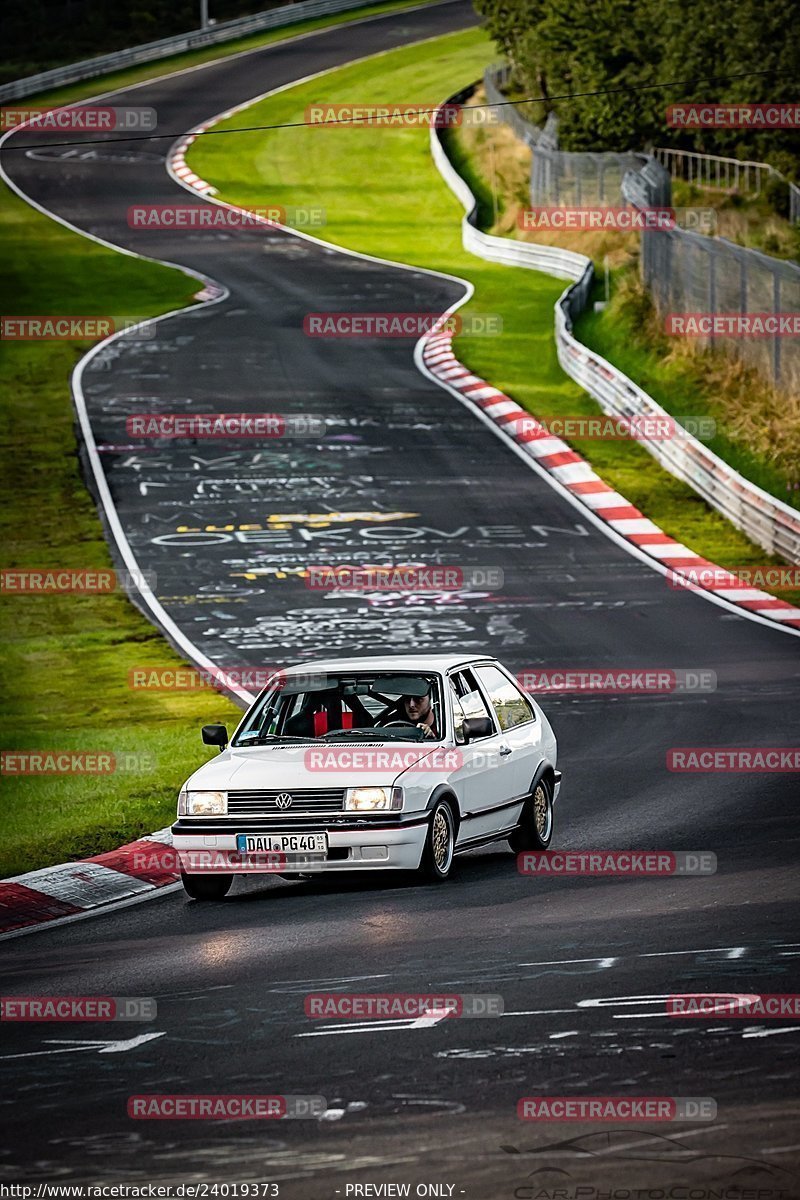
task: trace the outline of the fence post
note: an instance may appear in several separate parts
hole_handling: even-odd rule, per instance
[[[709,303],[709,310],[711,314],[716,314],[716,257],[714,250],[713,245],[709,245],[708,249],[709,253],[709,289],[708,293]],[[712,321],[712,327],[709,339],[712,350],[715,345],[715,338]]]
[[[775,383],[779,382],[781,370],[781,342],[779,330],[776,324],[776,331],[773,338],[773,376]],[[776,316],[780,311],[781,297],[780,276],[776,270],[773,275],[773,312]]]

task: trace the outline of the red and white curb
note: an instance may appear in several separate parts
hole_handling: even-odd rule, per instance
[[[216,194],[216,189],[209,183],[200,177],[186,164],[185,155],[191,144],[196,140],[196,135],[205,132],[212,124],[216,123],[216,120],[198,126],[196,131],[183,137],[170,151],[169,160],[172,172],[182,182],[204,195],[211,196]]]
[[[627,499],[603,481],[585,460],[560,438],[552,435],[515,401],[471,372],[456,358],[452,348],[452,334],[438,324],[423,341],[422,362],[431,375],[480,410],[542,468],[569,491],[570,495],[608,525],[609,529],[673,574],[675,590],[681,588],[680,577],[686,578],[685,589],[708,593],[762,619],[800,630],[800,609],[758,588],[745,586],[740,579],[670,537]],[[168,172],[187,189],[211,197],[217,190],[186,167],[185,154],[196,136],[255,102],[258,96],[210,119],[177,142],[167,157]],[[235,205],[216,200],[221,207],[236,209]],[[326,244],[306,234],[291,231],[304,238]]]
[[[82,860],[32,871],[0,882],[0,938],[27,931],[55,921],[60,924],[66,919],[74,920],[107,907],[141,899],[179,881],[180,875],[175,854],[171,847],[171,831],[167,828],[111,851]]]
[[[743,586],[741,581],[670,537],[619,493],[605,483],[584,459],[499,389],[469,371],[456,357],[452,349],[452,333],[437,327],[422,342],[422,360],[427,372],[480,411],[533,460],[610,529],[661,566],[687,578],[687,589],[710,592],[754,615],[800,630],[800,610],[760,589]],[[168,828],[103,854],[18,875],[0,882],[0,939],[12,937],[49,924],[61,924],[95,912],[135,903],[179,884],[180,873]],[[218,191],[186,165],[185,155],[196,136],[262,97],[257,97],[206,122],[179,140],[167,155],[167,171],[186,189],[212,198]],[[348,250],[295,230],[286,230],[302,238],[371,261],[388,261]],[[206,278],[196,300],[215,300],[226,291]],[[694,581],[699,570],[713,575],[713,586]],[[226,202],[214,201],[223,208],[238,208]]]
[[[603,481],[587,462],[566,443],[551,433],[511,398],[471,372],[457,359],[452,349],[452,332],[437,328],[425,340],[422,358],[427,369],[432,375],[479,409],[546,471],[617,534],[675,574],[674,588],[682,588],[679,578],[685,577],[687,590],[706,591],[761,617],[800,629],[800,609],[760,589],[746,586],[734,575],[717,566],[667,535],[624,497]]]

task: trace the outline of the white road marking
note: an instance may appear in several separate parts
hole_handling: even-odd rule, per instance
[[[447,1007],[426,1010],[421,1016],[413,1019],[386,1019],[340,1023],[333,1025],[327,1025],[318,1030],[293,1035],[297,1037],[309,1037],[351,1033],[377,1032],[383,1030],[407,1030],[432,1027],[451,1015],[453,1010]]]
[[[716,947],[702,949],[670,951],[649,952],[637,955],[637,957],[651,957],[674,956],[707,953],[726,953],[727,958],[736,958],[745,953],[748,947]]]
[[[597,963],[600,969],[610,968],[620,960],[615,957],[609,957],[603,958],[594,957],[590,958],[585,958],[569,960],[550,960],[538,962],[523,962],[516,965],[524,967],[549,966],[552,965],[556,966],[586,963]]]
[[[165,1036],[165,1031],[144,1034],[125,1040],[107,1040],[99,1041],[60,1039],[48,1039],[47,1045],[64,1045],[66,1049],[44,1049],[32,1052],[1,1056],[0,1061],[38,1056],[71,1053],[84,1051],[95,1051],[99,1053],[120,1053],[125,1052],[152,1040]]]
[[[765,1029],[761,1029],[757,1027],[747,1027],[743,1033],[743,1038],[769,1037],[774,1035],[796,1031],[800,1031],[800,1025],[793,1027],[784,1027]]]

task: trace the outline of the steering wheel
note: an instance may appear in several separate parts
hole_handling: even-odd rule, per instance
[[[417,729],[417,725],[413,722],[397,719],[380,726],[380,728],[386,728],[397,727]]]

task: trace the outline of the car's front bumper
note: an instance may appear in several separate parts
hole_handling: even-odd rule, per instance
[[[358,821],[345,825],[295,825],[278,830],[272,825],[267,829],[258,820],[232,823],[221,819],[197,821],[179,819],[172,827],[173,844],[178,854],[183,870],[190,874],[233,872],[237,874],[318,873],[384,869],[413,870],[419,867],[428,826],[427,818],[421,817],[395,824]],[[326,857],[298,855],[272,856],[264,854],[248,856],[237,851],[236,838],[239,833],[275,833],[327,832],[329,849]]]

